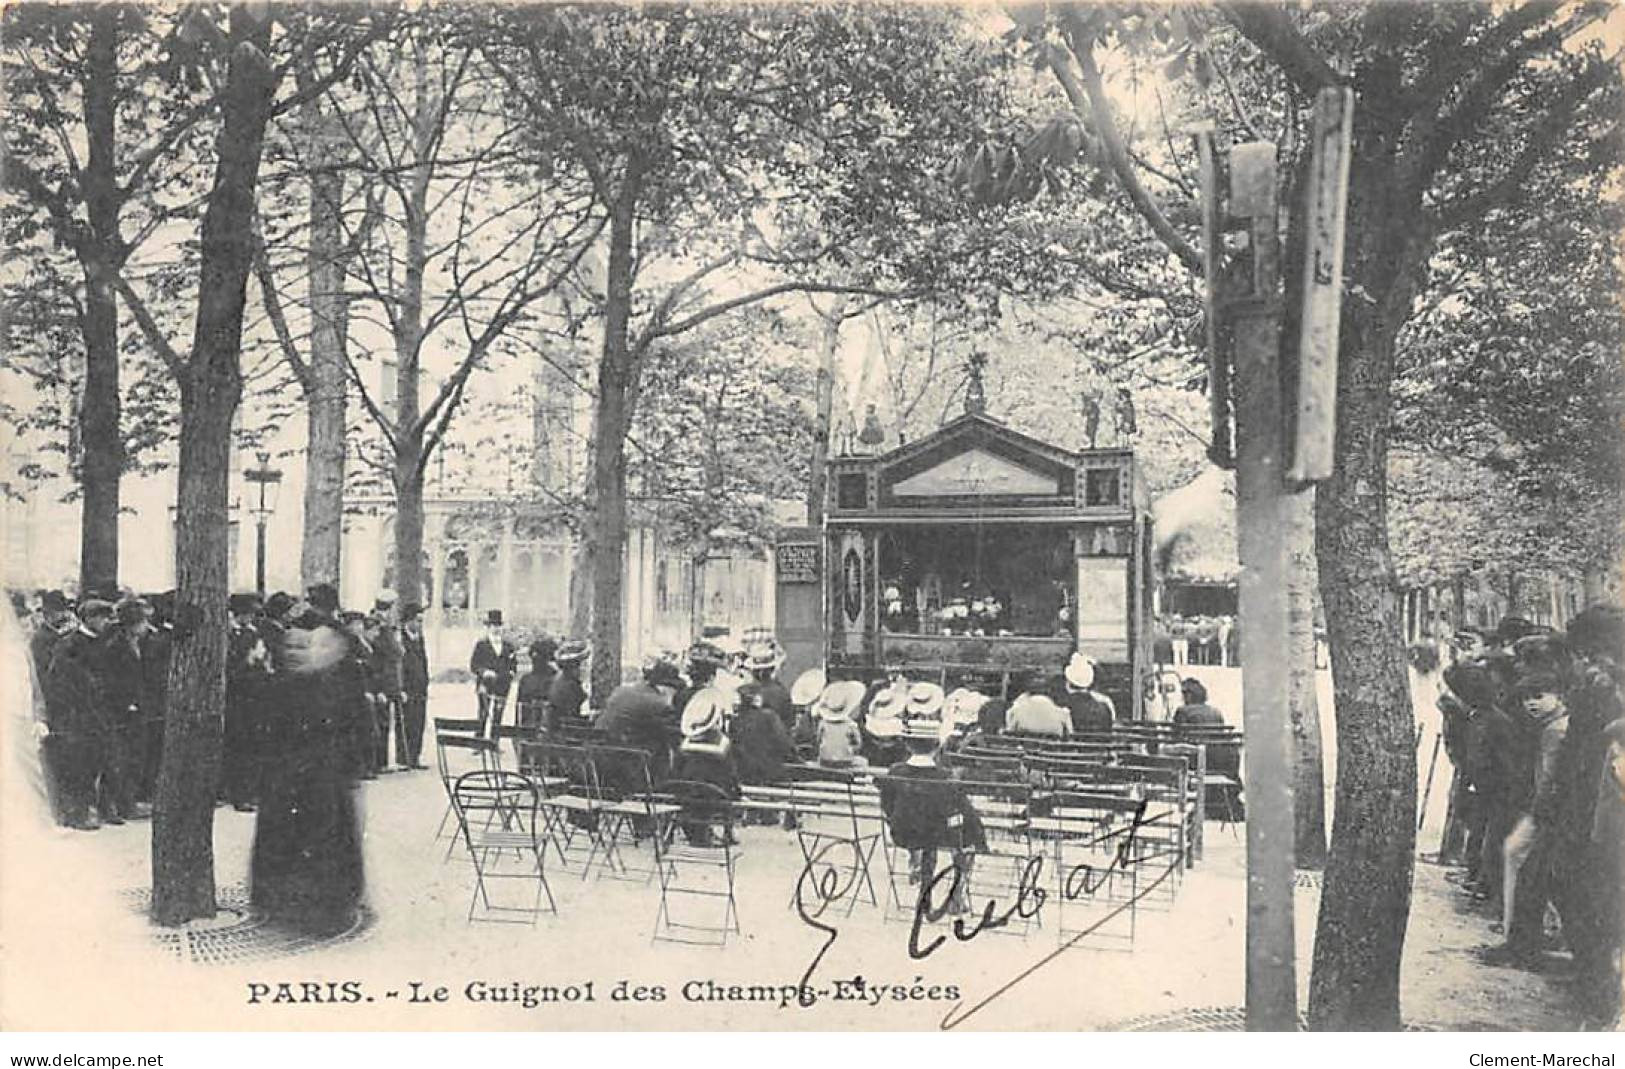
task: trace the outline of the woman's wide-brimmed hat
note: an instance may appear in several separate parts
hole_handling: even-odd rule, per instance
[[[904,714],[912,718],[935,718],[941,713],[945,697],[942,687],[934,682],[922,681],[911,684],[909,690]]]
[[[777,642],[770,639],[752,644],[746,648],[745,665],[749,670],[776,670],[785,660],[784,652]]]
[[[841,721],[851,719],[861,704],[864,693],[864,688],[861,682],[848,680],[831,683],[825,688],[818,702],[817,712],[821,719],[828,721]]]
[[[1065,668],[1064,675],[1066,683],[1077,689],[1087,689],[1093,685],[1095,673],[1095,665],[1091,659],[1080,653],[1074,653],[1069,660]]]
[[[907,740],[929,740],[938,744],[952,733],[952,723],[945,719],[918,718],[909,720],[903,723],[901,734]]]
[[[590,655],[590,648],[585,641],[577,639],[566,639],[558,647],[554,654],[555,663],[563,664],[576,663],[587,659]]]
[[[876,739],[894,739],[902,736],[906,727],[905,722],[900,716],[890,715],[875,717],[872,712],[865,720],[864,725],[865,732]]]
[[[692,739],[722,728],[726,715],[733,705],[732,698],[716,688],[706,687],[696,692],[685,705],[681,719],[681,732],[685,738]]]
[[[943,715],[944,719],[956,725],[973,725],[977,723],[981,709],[990,700],[988,696],[976,691],[961,687],[952,692],[945,698]]]
[[[811,668],[800,674],[793,683],[790,692],[792,705],[803,707],[810,706],[817,702],[827,685],[826,675],[822,669]]]

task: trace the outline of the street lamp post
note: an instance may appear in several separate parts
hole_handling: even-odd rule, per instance
[[[256,521],[256,591],[262,599],[266,594],[266,531],[268,519],[274,511],[283,472],[269,467],[270,453],[261,451],[256,455],[259,462],[258,468],[246,469],[243,474],[245,481],[258,485],[258,502],[250,507]]]

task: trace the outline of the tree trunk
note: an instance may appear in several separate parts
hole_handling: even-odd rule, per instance
[[[1419,262],[1430,242],[1414,208],[1393,190],[1393,155],[1368,131],[1365,140],[1378,142],[1375,151],[1356,150],[1350,189],[1348,236],[1350,295],[1344,302],[1337,385],[1338,417],[1335,469],[1317,497],[1317,551],[1335,683],[1338,766],[1331,848],[1317,926],[1310,996],[1310,1024],[1317,1030],[1396,1030],[1400,1027],[1399,978],[1414,866],[1416,783],[1414,729],[1400,607],[1388,539],[1386,467],[1395,338],[1408,313]]]
[[[396,407],[393,416],[396,437],[393,484],[396,496],[395,557],[394,579],[397,598],[421,599],[424,520],[423,494],[427,429],[422,423],[419,387],[424,334],[423,321],[424,280],[428,262],[427,233],[428,192],[432,174],[435,102],[429,87],[426,54],[420,45],[416,53],[416,100],[414,143],[415,166],[404,207],[406,248],[394,339],[396,351]],[[478,576],[478,560],[469,559],[471,576]]]
[[[706,584],[706,564],[709,554],[709,547],[703,547],[691,556],[689,591],[690,603],[690,628],[693,641],[700,641],[704,636],[706,612],[705,598]]]
[[[635,174],[629,174],[611,212],[604,331],[599,371],[593,449],[592,577],[592,694],[598,704],[621,682],[623,561],[626,532],[626,493],[625,434],[630,423],[631,355],[628,341],[633,268],[632,253],[638,185]]]
[[[569,627],[571,636],[582,638],[590,636],[592,624],[593,559],[592,542],[589,534],[583,533],[578,535],[572,549],[569,585]]]
[[[818,366],[815,379],[815,407],[807,502],[807,525],[815,528],[821,526],[827,493],[827,464],[829,455],[832,420],[834,371],[840,343],[840,333],[848,302],[844,295],[836,295],[828,312],[819,314],[823,323]]]
[[[168,709],[152,832],[152,918],[158,924],[173,926],[215,913],[212,828],[223,724],[227,627],[228,507],[233,418],[241,396],[241,340],[246,284],[251,262],[250,227],[265,130],[277,79],[268,61],[269,25],[241,6],[230,10],[230,62],[222,98],[217,167],[202,225],[198,307],[192,351],[180,378],[181,418],[177,512],[177,623],[168,683]]]
[[[397,455],[395,477],[396,511],[394,535],[395,568],[394,572],[395,592],[401,601],[421,604],[423,593],[422,555],[425,521],[423,494],[423,480],[415,454],[402,453]]]
[[[312,318],[307,413],[306,473],[300,579],[306,588],[321,582],[340,588],[342,520],[346,460],[348,307],[343,295],[345,271],[342,256],[344,237],[340,219],[345,178],[340,171],[313,174],[310,180],[310,246],[308,256],[309,300]],[[304,114],[313,143],[324,146],[336,144],[339,138],[325,136],[328,119],[314,99]]]
[[[85,345],[85,373],[80,419],[80,478],[82,499],[80,570],[81,591],[114,592],[118,588],[120,484],[125,459],[122,433],[117,308],[110,278],[119,257],[119,209],[116,170],[116,113],[118,9],[110,5],[93,9],[83,77],[87,151],[82,180],[90,231],[78,248],[86,289],[82,329]]]
[[[1326,864],[1326,843],[1321,719],[1318,706],[1314,609],[1315,562],[1314,491],[1310,489],[1289,496],[1281,507],[1286,527],[1286,571],[1288,610],[1287,633],[1288,641],[1289,709],[1295,748],[1294,797],[1296,867],[1316,871]]]

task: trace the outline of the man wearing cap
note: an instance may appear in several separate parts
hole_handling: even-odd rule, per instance
[[[507,639],[503,631],[504,618],[501,610],[493,609],[486,612],[486,634],[475,644],[470,661],[470,671],[475,677],[480,718],[485,730],[494,735],[502,720],[508,695],[517,669],[517,651]]]
[[[413,770],[421,770],[428,767],[420,761],[425,730],[429,674],[427,654],[422,628],[422,607],[415,604],[403,605],[401,614],[402,682],[401,729],[398,736],[397,758],[402,767]]]
[[[42,626],[38,627],[30,637],[30,651],[33,661],[36,679],[42,684],[46,676],[54,647],[59,640],[77,628],[77,622],[67,598],[58,590],[49,590],[42,596],[41,607]]]
[[[268,659],[265,644],[255,621],[262,607],[259,597],[251,593],[232,594],[228,600],[229,625],[226,668],[226,703],[220,788],[225,798],[239,812],[252,812],[258,790],[258,738],[268,673]]]
[[[153,594],[148,600],[152,609],[149,630],[141,642],[140,657],[141,668],[140,699],[143,744],[141,748],[143,763],[139,773],[136,791],[137,799],[146,803],[153,800],[162,752],[164,724],[167,707],[168,669],[170,665],[173,640],[174,591]]]
[[[376,704],[375,713],[379,721],[377,765],[387,771],[390,762],[389,737],[392,727],[395,734],[395,749],[397,757],[402,749],[401,717],[404,704],[404,651],[395,613],[395,594],[385,589],[375,599],[373,618],[376,622],[372,632],[371,674],[382,698]]]
[[[582,725],[582,708],[588,698],[581,677],[582,666],[591,653],[587,643],[578,639],[568,639],[560,644],[554,656],[559,671],[552,684],[548,695],[547,728],[551,733],[567,726],[573,727]]]
[[[143,763],[144,734],[141,709],[142,687],[141,646],[150,628],[151,607],[144,599],[132,598],[117,604],[114,623],[102,636],[97,644],[107,700],[108,735],[104,749],[98,806],[105,822],[109,813],[122,820],[138,815],[136,803],[137,783]]]
[[[91,814],[108,730],[107,709],[108,701],[98,642],[114,620],[114,605],[99,599],[87,599],[78,608],[79,627],[60,638],[53,650],[45,686],[53,768],[62,822],[79,830],[94,830],[100,826]],[[102,814],[111,823],[123,823],[116,813]]]

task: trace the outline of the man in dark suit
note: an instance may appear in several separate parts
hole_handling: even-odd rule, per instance
[[[378,688],[380,698],[375,707],[375,714],[378,718],[378,749],[375,760],[381,771],[389,771],[389,735],[392,727],[396,733],[395,748],[397,758],[401,751],[400,723],[401,711],[404,705],[404,653],[401,633],[395,621],[395,594],[385,589],[376,598],[370,631],[371,642],[370,673]]]
[[[109,726],[107,690],[99,641],[114,619],[114,605],[99,599],[88,599],[79,606],[77,629],[61,637],[54,647],[45,682],[49,751],[53,755],[52,766],[63,824],[82,830],[96,830],[101,824],[91,815]],[[117,813],[103,814],[109,823],[124,823]]]
[[[428,767],[420,761],[425,727],[429,674],[426,650],[422,629],[422,607],[408,603],[402,609],[402,682],[404,694],[397,750],[398,761],[405,768],[419,770]]]
[[[475,644],[470,661],[470,670],[475,678],[482,732],[494,736],[501,723],[507,699],[517,668],[517,649],[503,634],[503,615],[501,610],[492,609],[486,615],[486,635]]]

